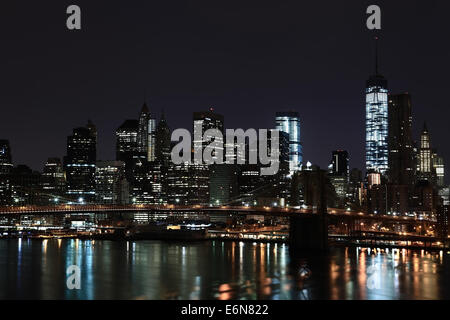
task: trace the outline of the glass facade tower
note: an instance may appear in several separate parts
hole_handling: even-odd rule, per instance
[[[375,74],[368,79],[366,83],[366,167],[367,171],[374,171],[385,174],[388,169],[388,96],[387,81],[383,76],[378,73],[378,68],[377,57],[376,62]]]
[[[289,134],[289,169],[291,174],[296,171],[301,170],[303,159],[302,146],[301,142],[300,127],[300,118],[298,112],[289,112],[276,112],[276,129],[282,132],[285,132]]]

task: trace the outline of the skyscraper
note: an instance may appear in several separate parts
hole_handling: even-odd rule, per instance
[[[143,154],[147,156],[148,152],[149,132],[149,124],[150,114],[147,106],[145,102],[142,107],[138,122],[137,145],[138,151]]]
[[[338,150],[332,152],[332,158],[331,163],[332,173],[336,175],[340,175],[342,176],[349,177],[349,159],[348,152],[344,150]]]
[[[276,129],[280,131],[285,132],[289,134],[289,169],[291,174],[296,171],[300,170],[302,166],[303,157],[301,140],[300,129],[301,131],[300,122],[300,118],[298,112],[289,111],[291,112],[276,112]]]
[[[347,194],[349,179],[349,159],[348,152],[344,150],[338,150],[332,152],[332,157],[330,165],[330,170],[329,177],[331,182],[335,189],[337,195],[340,199],[344,199]]]
[[[140,152],[138,141],[138,136],[139,120],[126,120],[116,131],[116,160],[125,162],[126,170],[126,177],[131,184],[133,173],[133,168],[136,163],[142,161],[145,157],[145,153]]]
[[[12,160],[11,151],[10,145],[8,140],[0,140],[0,205],[10,204],[12,198],[11,197],[12,193],[11,186],[10,175],[13,168]]]
[[[419,161],[418,165],[419,173],[419,180],[426,180],[431,181],[433,175],[432,168],[433,170],[432,157],[431,141],[430,134],[426,125],[424,122],[424,126],[420,138]]]
[[[434,172],[436,187],[441,188],[445,187],[445,173],[444,160],[442,156],[439,156],[436,152],[435,154],[434,152],[432,161],[433,169],[433,174]]]
[[[67,155],[65,158],[65,165],[67,181],[67,193],[69,197],[81,203],[87,202],[95,200],[95,174],[96,152],[96,136],[91,128],[85,127],[74,128],[73,135],[67,137]]]
[[[223,115],[215,113],[213,108],[210,108],[209,111],[194,112],[193,116],[194,134],[194,150],[200,151],[201,149],[202,155],[206,146],[207,146],[211,143],[213,136],[211,135],[205,135],[205,132],[210,129],[216,129],[220,131],[222,135],[218,142],[223,146],[224,123],[224,119]],[[195,137],[195,128],[201,128],[201,136]],[[224,156],[225,152],[222,146],[222,152]],[[214,155],[212,159],[215,159]]]
[[[96,165],[96,173],[95,177],[96,183],[96,202],[102,204],[128,204],[128,199],[129,189],[128,183],[125,178],[125,163],[121,161],[98,161]]]
[[[171,139],[170,128],[167,123],[164,113],[163,113],[155,131],[155,160],[167,166],[170,160],[171,156]]]
[[[8,140],[0,140],[0,174],[9,174],[11,171],[13,167],[12,161],[11,150],[10,145]]]
[[[65,179],[64,170],[60,158],[49,158],[45,164],[44,167],[41,180],[41,185],[43,193],[47,195],[49,203],[58,204],[60,200],[59,201],[59,197],[63,194],[65,187]]]
[[[385,174],[388,168],[388,96],[387,81],[378,71],[378,53],[376,48],[375,67],[375,74],[370,77],[366,83],[366,167],[367,171],[376,171]],[[376,47],[377,45],[377,39],[376,40]]]
[[[155,137],[156,121],[150,112],[148,108],[146,103],[144,103],[143,107],[142,107],[138,122],[138,130],[137,139],[138,151],[149,161],[155,161]]]
[[[412,137],[412,118],[411,97],[407,92],[402,94],[389,95],[389,110],[388,115],[389,131],[388,136],[389,158],[389,183],[396,185],[401,185],[412,186],[414,182],[414,175],[415,171],[414,164],[414,149]]]
[[[238,167],[234,164],[214,164],[210,166],[209,183],[209,187],[210,205],[216,206],[221,205],[228,204],[233,197],[237,195],[238,190],[237,177],[237,173]]]

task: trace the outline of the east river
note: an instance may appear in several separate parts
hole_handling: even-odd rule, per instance
[[[94,241],[66,239],[31,240],[23,239],[0,240],[0,299],[283,299],[450,299],[450,255],[443,251],[430,252],[399,249],[388,249],[382,250],[351,247],[332,248],[326,254],[291,254],[287,244],[209,241],[188,243],[153,241]],[[69,289],[67,285],[67,269],[72,265],[78,266],[80,273],[80,289]]]

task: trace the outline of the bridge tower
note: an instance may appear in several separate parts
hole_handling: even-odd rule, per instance
[[[326,183],[327,179],[325,170],[320,170],[316,176],[316,180],[318,188],[316,190],[319,194],[314,198],[318,200],[314,207],[318,210],[312,214],[304,214],[292,215],[290,219],[289,245],[292,252],[301,251],[323,251],[328,249],[328,236],[327,201],[327,194]]]

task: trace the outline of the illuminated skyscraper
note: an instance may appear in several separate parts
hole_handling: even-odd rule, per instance
[[[444,159],[436,153],[434,154],[433,155],[433,161],[432,159],[433,165],[433,171],[435,175],[436,182],[437,188],[441,188],[445,187],[445,172]]]
[[[289,134],[289,169],[291,174],[296,171],[301,170],[303,158],[301,139],[300,130],[300,118],[298,112],[294,112],[276,112],[276,129],[282,132],[285,132]]]
[[[149,130],[149,124],[150,114],[147,106],[145,102],[142,107],[141,112],[139,116],[138,124],[137,143],[138,151],[143,154],[147,155],[148,154]]]
[[[368,79],[366,83],[366,167],[367,171],[376,171],[385,174],[388,168],[388,96],[387,81],[378,71],[378,58],[377,51],[376,49],[375,68],[375,74]]]
[[[432,180],[432,171],[433,167],[432,160],[432,156],[431,141],[429,132],[426,125],[425,123],[420,138],[419,161],[418,165],[419,169],[419,178],[422,180]]]
[[[150,114],[149,118],[148,127],[148,135],[147,160],[150,162],[155,161],[156,153],[156,119]]]
[[[139,118],[137,141],[138,147],[139,152],[144,155],[147,161],[155,161],[155,139],[156,121],[154,117],[153,118],[146,104],[144,102]]]

